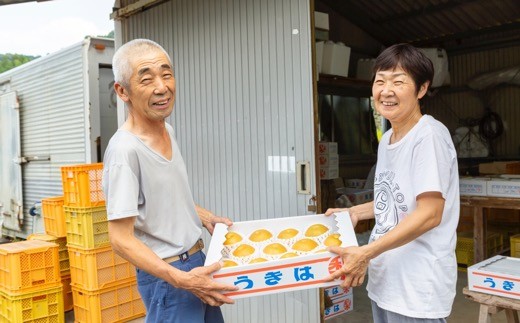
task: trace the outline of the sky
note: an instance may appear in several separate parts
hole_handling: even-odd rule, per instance
[[[88,35],[93,36],[106,35],[114,29],[114,21],[109,18],[115,0],[55,0],[51,1],[39,2],[34,1],[26,3],[0,6],[0,54],[10,53],[37,56],[44,56],[81,41]]]

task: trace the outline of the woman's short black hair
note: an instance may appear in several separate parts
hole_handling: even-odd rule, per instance
[[[420,50],[410,44],[403,43],[390,46],[380,53],[375,62],[374,69],[374,75],[379,71],[384,71],[393,70],[399,66],[411,76],[416,86],[416,92],[418,92],[421,85],[429,81],[429,87],[432,84],[434,73],[433,65],[430,59]]]

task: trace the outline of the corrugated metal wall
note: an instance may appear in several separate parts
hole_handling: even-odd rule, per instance
[[[520,46],[506,48],[483,50],[478,52],[459,54],[449,56],[449,67],[451,82],[450,88],[442,88],[425,104],[425,112],[434,116],[446,124],[452,133],[467,118],[480,119],[484,113],[484,102],[481,98],[487,98],[492,111],[500,114],[505,126],[504,134],[495,140],[495,156],[520,156],[520,115],[520,87],[516,85],[503,85],[487,91],[473,91],[465,88],[471,78],[480,74],[490,72],[508,67],[520,65]]]
[[[22,156],[50,156],[52,161],[32,161],[22,166],[23,177],[24,219],[24,234],[32,232],[33,218],[28,213],[29,208],[43,197],[62,195],[60,168],[63,164],[85,163],[85,133],[84,82],[82,55],[82,46],[79,44],[62,52],[32,63],[11,73],[10,88],[18,92],[20,104],[20,119],[22,150]]]
[[[122,21],[123,42],[136,38],[145,37],[158,41],[172,54],[177,82],[177,98],[173,120],[178,141],[187,165],[194,197],[197,203],[217,213],[238,221],[307,214],[306,207],[310,195],[297,195],[295,169],[297,160],[307,160],[314,164],[313,157],[312,73],[310,39],[310,6],[308,0],[233,0],[221,1],[203,0],[189,1],[169,1]],[[226,322],[317,322],[319,318],[319,303],[317,289],[312,290],[239,300],[235,306],[223,306]],[[314,171],[312,166],[312,190],[315,195]]]

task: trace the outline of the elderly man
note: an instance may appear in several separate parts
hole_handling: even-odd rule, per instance
[[[175,139],[173,129],[165,120],[173,111],[176,91],[172,65],[169,56],[161,46],[151,40],[137,39],[122,45],[113,57],[113,68],[115,79],[114,89],[128,109],[128,118],[111,139],[106,151],[104,159],[103,187],[107,202],[110,241],[115,251],[137,267],[138,288],[147,309],[147,322],[224,322],[219,306],[225,303],[232,304],[232,300],[222,294],[222,292],[236,290],[237,287],[216,283],[212,280],[210,274],[221,268],[218,262],[204,268],[205,256],[202,251],[202,225],[212,234],[214,223],[233,224],[229,219],[215,216],[210,212],[194,204],[188,181],[186,167]]]

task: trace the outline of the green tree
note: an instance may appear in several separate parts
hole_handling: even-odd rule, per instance
[[[0,73],[2,73],[15,67],[19,66],[39,57],[40,56],[31,56],[19,54],[14,54],[8,53],[6,54],[0,54]]]

